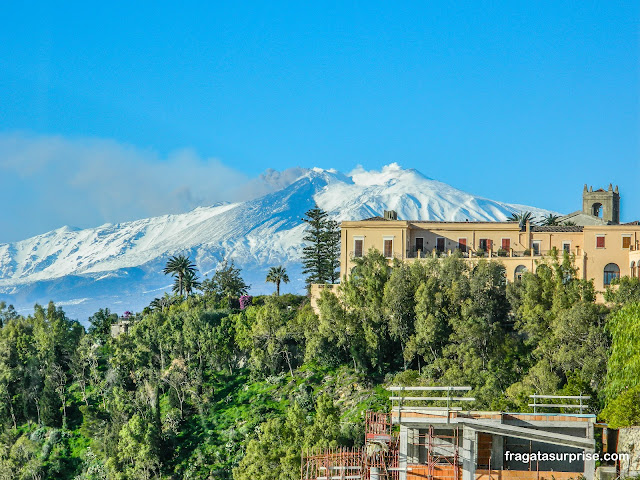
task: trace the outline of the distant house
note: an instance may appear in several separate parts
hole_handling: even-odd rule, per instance
[[[111,337],[115,338],[122,334],[127,334],[129,330],[131,323],[130,319],[124,317],[120,317],[118,322],[111,324]]]

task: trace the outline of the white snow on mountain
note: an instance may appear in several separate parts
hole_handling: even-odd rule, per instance
[[[427,177],[416,171],[391,164],[378,171],[369,171],[359,168],[347,175],[334,170],[300,169],[300,175],[281,189],[250,201],[197,208],[187,213],[161,216],[118,224],[106,224],[95,228],[77,229],[65,227],[24,240],[0,245],[0,298],[25,313],[31,311],[34,303],[45,303],[52,300],[61,305],[69,315],[82,321],[100,308],[109,307],[112,311],[139,310],[155,298],[170,290],[171,279],[162,274],[162,268],[170,256],[186,252],[196,263],[202,276],[210,275],[224,259],[232,260],[239,266],[253,294],[272,292],[273,288],[264,281],[268,267],[285,264],[292,282],[284,287],[284,291],[302,292],[304,284],[300,264],[304,226],[302,216],[316,203],[337,220],[355,220],[383,214],[383,210],[396,210],[399,219],[465,221],[502,221],[515,212],[530,210],[538,217],[551,212],[532,207],[504,203],[478,197]]]

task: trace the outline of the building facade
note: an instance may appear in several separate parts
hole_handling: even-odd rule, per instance
[[[583,210],[560,218],[558,222],[567,223],[554,226],[537,226],[527,222],[522,226],[517,222],[453,222],[398,220],[394,212],[385,212],[385,216],[358,221],[346,221],[341,223],[341,277],[349,276],[355,264],[353,260],[364,255],[371,249],[376,249],[391,261],[395,259],[407,262],[418,261],[423,258],[448,256],[457,251],[472,263],[484,258],[498,261],[504,264],[508,280],[515,281],[526,271],[535,272],[544,257],[554,251],[570,253],[580,278],[593,281],[596,291],[602,291],[618,276],[640,276],[640,222],[619,224],[619,198],[618,187],[593,191],[585,186],[583,193]]]

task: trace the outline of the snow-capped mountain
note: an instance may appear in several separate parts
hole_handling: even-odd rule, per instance
[[[83,321],[100,308],[109,307],[112,311],[139,310],[155,298],[170,290],[171,279],[161,273],[168,256],[185,252],[195,261],[202,276],[210,275],[224,258],[232,260],[243,269],[243,276],[254,294],[270,292],[274,289],[264,281],[267,269],[275,265],[285,264],[292,282],[283,290],[301,292],[303,287],[300,263],[304,225],[301,217],[316,203],[338,220],[355,220],[382,214],[385,209],[396,210],[400,219],[445,220],[504,220],[514,212],[529,210],[537,216],[549,213],[545,210],[481,198],[428,178],[414,170],[406,170],[393,163],[379,171],[357,170],[346,175],[334,170],[310,169],[284,188],[251,201],[198,208],[188,213],[163,216],[81,230],[65,227],[21,241],[0,245],[0,299],[13,304],[19,310],[29,312],[35,302],[45,303],[52,299],[72,317]]]

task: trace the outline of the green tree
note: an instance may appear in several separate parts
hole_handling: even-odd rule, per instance
[[[119,455],[124,464],[124,469],[128,478],[146,480],[157,477],[161,465],[158,448],[158,434],[153,427],[153,423],[148,421],[140,415],[136,413],[132,417],[124,426],[120,431],[118,446]]]
[[[303,273],[307,275],[306,282],[307,288],[314,283],[325,283],[329,282],[333,284],[339,279],[340,249],[340,228],[338,222],[328,218],[328,213],[316,206],[305,213],[303,220],[307,225],[303,240],[308,243],[303,249]]]
[[[301,466],[300,462],[301,458],[300,454],[302,449],[338,447],[341,443],[340,415],[330,396],[325,394],[317,399],[315,413],[311,418],[297,402],[289,409],[284,419],[274,418],[268,420],[259,426],[257,436],[249,441],[245,456],[233,473],[234,480],[270,480],[274,479],[291,480],[299,479]]]
[[[608,317],[606,326],[611,338],[611,351],[608,360],[605,392],[608,404],[624,391],[640,385],[640,303],[629,303]]]
[[[0,301],[0,327],[6,324],[9,320],[14,319],[18,317],[18,315],[13,306],[14,305],[7,305],[5,301]]]
[[[324,248],[326,260],[326,270],[327,279],[331,284],[335,284],[340,278],[340,270],[339,272],[340,262],[341,238],[340,226],[338,222],[332,219],[326,221],[324,236]]]
[[[629,303],[640,302],[640,279],[636,277],[626,277],[614,278],[611,283],[607,288],[604,295],[605,300],[615,304],[618,306],[622,306]]]
[[[194,290],[200,289],[202,285],[197,276],[197,273],[194,271],[187,270],[184,275],[183,282],[184,286],[184,290],[187,296],[191,295]],[[176,278],[176,283],[173,288],[173,290],[176,294],[179,291],[177,283],[178,283]]]
[[[238,338],[240,345],[250,350],[250,363],[254,371],[276,374],[282,371],[285,364],[292,376],[295,363],[303,350],[302,342],[304,338],[303,329],[294,321],[295,313],[288,310],[281,305],[273,297],[267,299],[264,305],[259,307],[248,307],[245,311],[248,321],[244,328],[240,328]]]
[[[389,332],[392,338],[400,344],[400,350],[402,354],[402,358],[406,360],[406,347],[409,340],[414,334],[415,320],[415,301],[416,285],[409,265],[405,263],[395,260],[393,269],[389,278],[384,287],[384,295],[383,299],[384,311],[388,324]],[[405,360],[404,366],[406,370],[407,365]]]
[[[357,320],[358,328],[362,333],[363,344],[366,361],[362,366],[367,369],[372,368],[381,371],[385,362],[399,360],[390,340],[388,326],[384,314],[384,288],[389,278],[391,269],[386,258],[378,251],[372,248],[364,257],[354,259],[355,265],[351,275],[341,285],[342,297],[348,309]]]
[[[296,403],[285,419],[279,418],[272,418],[260,424],[256,438],[251,439],[248,443],[245,455],[233,472],[233,480],[298,480],[300,475],[300,452],[304,445],[304,433],[306,425],[304,412]]]
[[[233,298],[238,298],[242,295],[246,295],[249,287],[244,281],[241,276],[241,269],[235,267],[233,260],[230,264],[225,260],[211,278],[202,282],[202,288],[205,293],[220,298],[224,298],[229,301]]]
[[[107,308],[103,309],[98,309],[100,310],[88,318],[90,326],[88,331],[91,336],[96,339],[102,344],[106,343],[110,336],[111,325],[118,321],[118,315],[112,312]]]
[[[303,220],[307,225],[303,240],[308,243],[303,249],[303,273],[307,275],[306,280],[307,287],[314,283],[326,283],[328,278],[327,253],[326,243],[327,237],[327,213],[316,205],[306,212]]]
[[[280,290],[280,286],[281,282],[285,283],[289,283],[289,278],[285,268],[283,265],[275,267],[271,267],[268,272],[266,279],[267,282],[274,283],[276,286],[276,296],[279,296]]]
[[[423,365],[433,365],[442,355],[443,349],[449,341],[453,326],[459,321],[463,304],[469,297],[469,270],[460,253],[441,260],[431,259],[425,261],[421,281],[415,295],[415,309],[416,315],[415,334],[410,337],[405,354],[405,361],[411,361],[417,357],[419,371]]]
[[[189,271],[191,274],[195,274],[196,266],[185,254],[180,254],[171,257],[168,261],[163,271],[163,273],[167,275],[169,274],[176,278],[176,286],[174,286],[174,290],[178,292],[180,296],[182,296],[185,288],[184,280]]]
[[[366,344],[360,320],[353,310],[347,310],[335,294],[327,290],[322,290],[318,303],[319,312],[318,316],[307,310],[303,324],[305,329],[306,347],[305,357],[307,361],[334,367],[344,362],[352,362],[354,370],[358,370],[358,365],[364,366],[366,362]]]

